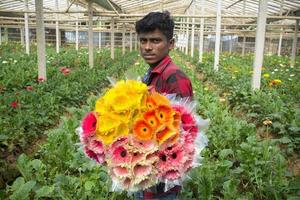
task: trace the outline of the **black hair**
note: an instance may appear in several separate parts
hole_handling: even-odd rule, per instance
[[[165,12],[151,12],[142,18],[141,20],[137,21],[135,27],[137,34],[151,32],[156,30],[157,29],[161,31],[166,37],[169,40],[173,38],[174,22],[170,15],[171,14],[167,11],[163,11]]]

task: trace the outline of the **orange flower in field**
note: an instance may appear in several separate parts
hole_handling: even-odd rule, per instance
[[[144,113],[144,118],[145,120],[148,124],[153,130],[157,129],[159,125],[159,122],[155,114],[155,110],[149,110],[151,111],[146,111],[148,112]]]
[[[139,120],[135,122],[133,129],[133,133],[137,139],[138,138],[140,140],[149,140],[153,138],[153,131],[146,121],[144,120]]]
[[[174,113],[173,109],[169,106],[165,105],[163,105],[159,106],[156,110],[156,115],[160,123],[164,124],[166,123],[173,122],[173,117]]]

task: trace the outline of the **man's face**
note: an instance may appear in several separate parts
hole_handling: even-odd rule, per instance
[[[140,47],[140,52],[146,63],[150,64],[154,64],[160,61],[161,60],[168,54],[169,50],[173,49],[174,45],[174,39],[168,40],[164,34],[158,29],[155,30],[151,32],[143,33],[139,33]]]

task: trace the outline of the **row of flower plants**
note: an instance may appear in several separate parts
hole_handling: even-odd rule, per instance
[[[79,106],[86,101],[87,97],[92,93],[98,92],[107,86],[109,82],[106,77],[111,75],[118,76],[124,72],[127,66],[125,63],[134,63],[136,53],[131,52],[122,57],[120,49],[116,50],[117,58],[114,60],[110,59],[110,52],[104,49],[100,51],[95,51],[95,66],[92,70],[88,65],[88,54],[86,48],[81,48],[78,52],[73,48],[62,48],[59,54],[55,54],[55,48],[51,47],[47,48],[47,81],[37,77],[37,58],[35,53],[28,55],[24,54],[24,48],[17,44],[10,44],[0,46],[0,114],[0,125],[1,129],[0,138],[0,160],[1,168],[0,185],[4,188],[4,183],[15,177],[17,172],[14,166],[15,157],[25,150],[31,149],[37,139],[43,136],[45,130],[57,125],[60,117],[63,113],[67,114],[64,108],[71,106]]]
[[[196,76],[193,70],[185,66],[186,60],[177,54],[173,54],[174,61],[185,70],[192,81],[195,94],[195,98],[198,102],[197,109],[199,114],[205,118],[210,119],[210,125],[207,132],[209,140],[208,146],[201,154],[203,158],[201,166],[191,171],[184,183],[179,199],[291,199],[296,198],[295,194],[298,190],[296,181],[291,179],[287,171],[286,162],[280,150],[276,145],[274,141],[268,140],[259,141],[256,137],[255,125],[233,115],[229,107],[220,102],[218,94],[211,90],[207,90],[206,86]],[[112,182],[106,168],[89,159],[85,156],[77,134],[74,130],[79,126],[84,115],[94,108],[98,96],[92,95],[83,107],[69,107],[69,116],[62,116],[60,126],[47,132],[48,138],[32,159],[23,153],[18,159],[17,166],[22,176],[18,177],[13,183],[8,185],[0,197],[12,199],[39,199],[43,198],[62,199],[133,199],[124,192],[111,192],[111,186]],[[147,68],[143,61],[135,64],[127,74],[144,74]]]
[[[184,55],[180,52],[181,55],[186,57],[188,61],[196,65],[197,72],[203,74],[203,81],[207,81],[213,83],[217,88],[222,101],[227,102],[230,108],[250,122],[253,122],[259,129],[259,133],[261,137],[271,137],[277,140],[283,148],[282,150],[289,155],[294,154],[299,154],[300,140],[300,113],[299,106],[300,92],[300,78],[299,74],[300,68],[300,60],[298,56],[295,66],[290,66],[290,58],[286,56],[279,57],[273,55],[265,56],[262,70],[261,89],[254,92],[251,88],[252,68],[253,55],[249,54],[243,57],[237,54],[231,54],[225,53],[221,55],[220,60],[219,72],[213,71],[213,54],[205,54],[203,64],[199,64],[196,56],[193,58]]]

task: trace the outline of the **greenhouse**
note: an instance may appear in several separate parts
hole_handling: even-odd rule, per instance
[[[20,200],[25,199],[163,199],[197,200],[202,199],[282,199],[295,200],[300,198],[300,45],[299,38],[300,0],[129,0],[0,0],[0,181],[0,199]]]

